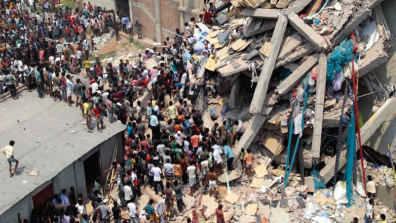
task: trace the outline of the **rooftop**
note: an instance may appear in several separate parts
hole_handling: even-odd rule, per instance
[[[38,187],[44,183],[50,180],[60,172],[99,144],[125,129],[124,125],[116,123],[110,124],[107,119],[104,120],[106,128],[100,134],[97,130],[90,134],[86,130],[86,125],[82,123],[85,121],[79,108],[69,106],[63,102],[56,102],[48,96],[43,99],[38,98],[37,92],[25,92],[20,95],[19,101],[10,99],[0,103],[0,149],[7,145],[11,139],[15,141],[14,152],[15,158],[20,161],[18,169],[21,174],[10,178],[7,160],[1,153],[0,160],[0,191],[1,197],[0,214],[3,213]],[[29,172],[35,168],[39,171],[39,177],[28,176],[27,172]]]

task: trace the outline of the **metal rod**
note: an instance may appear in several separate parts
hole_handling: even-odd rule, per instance
[[[378,92],[376,91],[374,92],[369,93],[362,95],[361,95],[356,98],[359,98],[370,95]]]

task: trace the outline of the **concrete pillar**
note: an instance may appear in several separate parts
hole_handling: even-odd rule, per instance
[[[132,0],[130,0],[128,1],[129,7],[130,19],[132,23],[132,26],[134,24],[133,9],[133,4]]]
[[[312,69],[316,64],[318,60],[319,56],[319,54],[315,54],[311,56],[302,64],[289,76],[278,86],[277,91],[279,95],[283,95],[289,92],[297,83],[300,79],[304,77],[306,73]]]
[[[161,19],[160,4],[160,0],[154,0],[155,7],[154,5],[155,10],[156,32],[156,38],[157,36],[156,42],[162,42],[161,35]]]
[[[363,146],[369,139],[389,116],[393,115],[396,109],[396,98],[394,97],[387,100],[384,104],[363,126],[360,130],[361,134],[361,142]],[[336,156],[334,156],[320,172],[320,175],[325,179],[325,183],[329,182],[334,175],[334,171],[336,159]],[[339,170],[346,164],[347,156],[347,151],[344,145],[341,153],[339,163]],[[358,145],[356,148],[359,149]]]
[[[184,12],[183,10],[179,10],[179,14],[180,26],[180,30],[184,32],[185,32],[184,22],[185,20],[184,16]],[[184,0],[179,0],[179,8],[184,7]]]
[[[313,136],[311,152],[312,150],[312,156],[315,158],[320,158],[321,141],[322,135],[323,112],[324,108],[324,101],[326,85],[327,60],[326,55],[322,53],[319,58],[319,70],[317,78],[316,87],[316,92],[315,111],[315,115],[313,131]]]
[[[325,39],[320,35],[316,32],[299,17],[296,13],[292,12],[287,15],[293,27],[311,43],[318,49],[322,50],[327,48],[329,46],[328,45]]]
[[[74,163],[74,169],[76,182],[76,186],[75,190],[76,194],[81,193],[82,193],[85,199],[87,198],[87,192],[85,176],[84,161],[81,161],[79,160]]]
[[[269,82],[272,75],[275,64],[277,59],[281,44],[282,44],[285,31],[288,21],[287,17],[283,15],[280,15],[277,22],[273,35],[271,39],[271,44],[273,47],[269,57],[265,59],[263,67],[260,74],[258,83],[254,93],[250,108],[250,112],[256,114],[261,112],[264,102],[265,97],[267,93],[268,87]]]

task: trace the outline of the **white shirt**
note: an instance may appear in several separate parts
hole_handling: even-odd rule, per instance
[[[76,53],[76,57],[77,59],[81,59],[82,53],[79,49]]]
[[[195,178],[196,176],[195,171],[196,173],[196,167],[193,165],[192,165],[188,167],[187,170],[188,174],[190,178]]]
[[[181,78],[181,81],[180,82],[184,85],[185,85],[187,77],[187,73],[184,73]]]
[[[153,167],[151,171],[154,175],[154,181],[161,181],[161,169],[158,167]]]
[[[376,185],[374,181],[369,181],[366,185],[367,192],[369,192],[373,194],[377,193],[376,192]]]
[[[97,92],[98,90],[98,85],[96,82],[91,84],[92,92],[93,93]]]
[[[79,214],[86,214],[86,211],[84,205],[82,205],[76,204],[75,206],[77,209]]]
[[[215,158],[216,163],[221,163],[222,161],[221,155],[222,151],[220,150],[214,150],[213,154],[214,160]]]
[[[159,201],[155,206],[155,211],[158,215],[162,215],[165,211],[164,208],[165,210],[165,199],[163,199]]]
[[[367,203],[366,210],[366,216],[372,218],[373,218],[373,206],[369,203]]]
[[[184,151],[186,152],[188,150],[190,143],[186,140],[184,140]]]
[[[133,193],[131,187],[127,185],[125,185],[123,189],[124,191],[125,197],[123,198],[127,201],[129,201],[131,199],[131,195],[133,195]]]
[[[127,207],[128,207],[130,215],[130,217],[136,217],[137,212],[136,209],[136,205],[133,203],[128,203]]]
[[[68,206],[70,205],[69,199],[68,199],[67,195],[62,194],[60,197],[63,205],[67,207]]]

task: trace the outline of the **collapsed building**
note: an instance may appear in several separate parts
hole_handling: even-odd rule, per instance
[[[276,177],[285,176],[284,188],[288,189],[293,184],[293,193],[288,194],[290,199],[299,190],[316,191],[318,181],[331,188],[345,174],[348,155],[347,143],[348,126],[356,120],[360,125],[354,134],[360,140],[353,148],[356,152],[395,111],[396,102],[393,85],[379,82],[373,70],[389,60],[387,51],[392,45],[393,35],[389,28],[380,4],[382,0],[365,0],[361,1],[345,0],[338,1],[306,0],[234,0],[219,7],[216,11],[215,24],[209,28],[201,23],[194,36],[204,39],[215,47],[215,52],[205,62],[205,69],[218,72],[219,76],[218,83],[213,83],[221,97],[210,101],[208,109],[222,114],[223,118],[214,121],[220,123],[223,119],[240,120],[244,122],[245,132],[233,149],[237,158],[242,148],[250,148],[260,159],[264,158],[266,165],[262,167],[263,160],[255,164],[256,176],[262,169],[267,173],[253,180],[252,186],[242,185],[244,191],[252,191],[251,187],[261,188],[261,192],[272,188],[271,194],[275,196],[277,188],[282,185]],[[362,86],[372,93],[362,95],[372,97],[375,105],[370,118],[364,123],[357,109],[357,92]],[[374,177],[376,182],[394,188],[394,183],[384,183],[391,175],[391,169],[387,168],[378,172],[372,165],[355,159],[353,170],[362,175],[362,166]],[[228,181],[222,175],[223,183],[230,181],[246,182],[246,177],[242,175],[240,168],[228,175]],[[314,199],[319,199],[322,205],[335,201],[327,198],[335,195],[328,191],[322,191],[322,195],[315,192]],[[359,180],[354,179],[355,189],[362,191],[362,176],[357,176]],[[353,220],[351,215],[347,218],[342,214],[333,212],[333,219]],[[292,168],[298,175],[294,175],[292,183],[286,184]],[[238,221],[246,221],[246,214],[239,213]],[[295,180],[308,187],[298,188]],[[307,174],[307,170],[317,170],[316,174]],[[387,203],[388,208],[393,209],[394,202]],[[264,204],[262,200],[255,207],[260,213],[258,206]],[[208,115],[206,124],[213,123]],[[238,187],[238,198],[243,195]],[[297,215],[292,220],[302,220]],[[258,221],[255,217],[251,222]],[[313,222],[328,222],[319,220]],[[282,198],[286,197],[283,191]],[[239,161],[234,164],[239,166]]]

